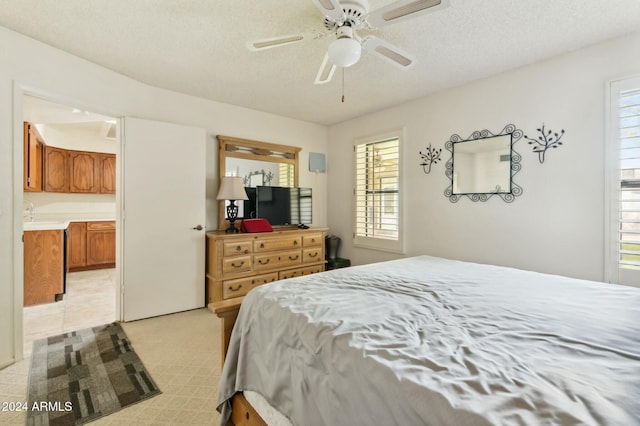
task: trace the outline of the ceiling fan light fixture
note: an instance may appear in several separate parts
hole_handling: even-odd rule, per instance
[[[353,65],[359,61],[361,54],[361,47],[360,43],[353,39],[347,38],[343,38],[334,41],[329,45],[328,54],[331,61],[337,66],[344,67],[348,67]]]
[[[328,48],[328,55],[331,62],[337,66],[344,67],[348,67],[353,65],[359,61],[362,49],[361,43],[353,38],[353,30],[349,27],[340,27],[337,32],[337,39],[330,44]]]

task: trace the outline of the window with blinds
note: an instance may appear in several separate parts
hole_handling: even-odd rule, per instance
[[[286,163],[279,163],[278,177],[278,181],[277,185],[285,187],[294,187],[294,166],[290,164]]]
[[[618,261],[621,268],[635,269],[640,270],[640,87],[634,90],[621,91],[619,95],[619,112],[618,116],[619,128],[619,203],[619,256]]]
[[[402,245],[400,228],[401,224],[400,164],[400,138],[398,134],[378,140],[359,143],[354,147],[355,155],[355,187],[354,194],[355,204],[354,208],[355,217],[354,245],[385,250],[401,251]]]

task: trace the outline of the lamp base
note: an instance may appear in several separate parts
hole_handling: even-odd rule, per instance
[[[237,217],[238,210],[238,206],[235,205],[235,200],[228,200],[230,201],[230,205],[226,208],[228,220],[229,220],[229,227],[226,231],[226,233],[237,233],[239,232],[237,228],[235,226],[235,221]]]

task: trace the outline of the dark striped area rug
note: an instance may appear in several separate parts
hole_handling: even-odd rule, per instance
[[[118,322],[73,332],[34,341],[32,361],[29,379],[27,425],[81,425],[161,393],[130,344],[126,335]]]

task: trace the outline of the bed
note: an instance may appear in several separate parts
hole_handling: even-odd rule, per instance
[[[249,291],[242,304],[230,340],[221,379],[217,405],[224,425],[230,417],[234,399],[247,392],[264,400],[284,419],[296,425],[394,425],[432,424],[437,425],[604,424],[621,425],[640,424],[640,289],[427,256],[409,258],[336,270],[272,283]]]

